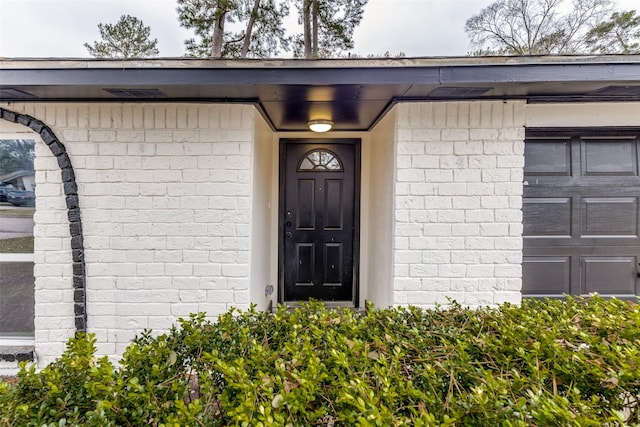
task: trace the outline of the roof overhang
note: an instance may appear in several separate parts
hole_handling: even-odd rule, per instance
[[[7,102],[229,102],[256,104],[274,130],[295,131],[306,130],[308,120],[329,119],[335,123],[334,130],[366,130],[371,128],[391,105],[398,102],[415,101],[518,99],[534,102],[621,102],[640,101],[640,55],[598,55],[592,56],[468,57],[452,58],[339,59],[335,60],[218,60],[184,59],[109,60],[85,59],[0,59],[0,100]]]

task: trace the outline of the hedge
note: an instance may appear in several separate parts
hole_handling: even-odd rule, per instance
[[[94,426],[405,426],[609,426],[640,425],[640,308],[635,303],[597,297],[559,300],[526,300],[521,304],[474,310],[454,304],[429,311],[413,307],[367,310],[364,314],[348,309],[328,309],[315,301],[289,312],[283,306],[272,314],[251,309],[243,312],[232,310],[210,323],[201,312],[181,321],[167,333],[156,336],[149,330],[135,338],[116,367],[104,357],[95,359],[95,337],[80,335],[70,340],[62,357],[39,372],[23,365],[16,385],[0,382],[0,425],[16,426],[71,425]]]

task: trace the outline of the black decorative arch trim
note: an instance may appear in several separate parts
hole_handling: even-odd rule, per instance
[[[75,174],[65,147],[58,139],[52,130],[42,122],[30,116],[0,108],[0,117],[7,121],[24,125],[39,134],[42,140],[49,148],[51,152],[55,157],[60,168],[67,209],[71,238],[73,269],[74,306],[75,328],[77,332],[87,332],[86,287],[86,280],[83,237],[80,208]]]

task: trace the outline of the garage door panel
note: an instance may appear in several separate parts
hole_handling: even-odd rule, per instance
[[[560,236],[571,237],[571,199],[566,197],[557,197],[555,198],[523,198],[523,209],[524,227],[523,234],[528,237],[541,237]]]
[[[571,279],[571,256],[528,256],[523,258],[523,295],[542,296],[565,294],[570,293]]]
[[[638,159],[635,140],[582,140],[582,176],[638,176]]]
[[[617,197],[615,198],[583,198],[581,206],[582,216],[582,236],[589,237],[638,237],[638,197]]]
[[[528,236],[524,238],[524,244],[525,248],[550,248],[554,247],[575,248],[587,247],[590,253],[594,253],[594,249],[601,248],[609,252],[612,248],[616,248],[627,251],[626,253],[634,252],[640,243],[640,238],[636,238],[632,237],[627,239],[622,239],[619,237],[602,237],[566,238],[562,237],[554,238],[540,238]]]
[[[525,146],[525,174],[535,176],[567,176],[571,174],[571,165],[570,142],[567,138],[563,140],[554,140],[536,141],[529,143]]]
[[[586,294],[597,292],[604,295],[614,295],[627,296],[636,294],[637,264],[637,258],[633,256],[617,256],[603,257],[586,256],[581,258],[581,293]]]

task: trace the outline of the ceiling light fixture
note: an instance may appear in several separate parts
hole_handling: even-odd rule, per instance
[[[333,125],[333,121],[329,120],[319,119],[315,120],[312,120],[307,123],[310,130],[314,132],[323,133],[321,132],[326,132],[332,129]]]

